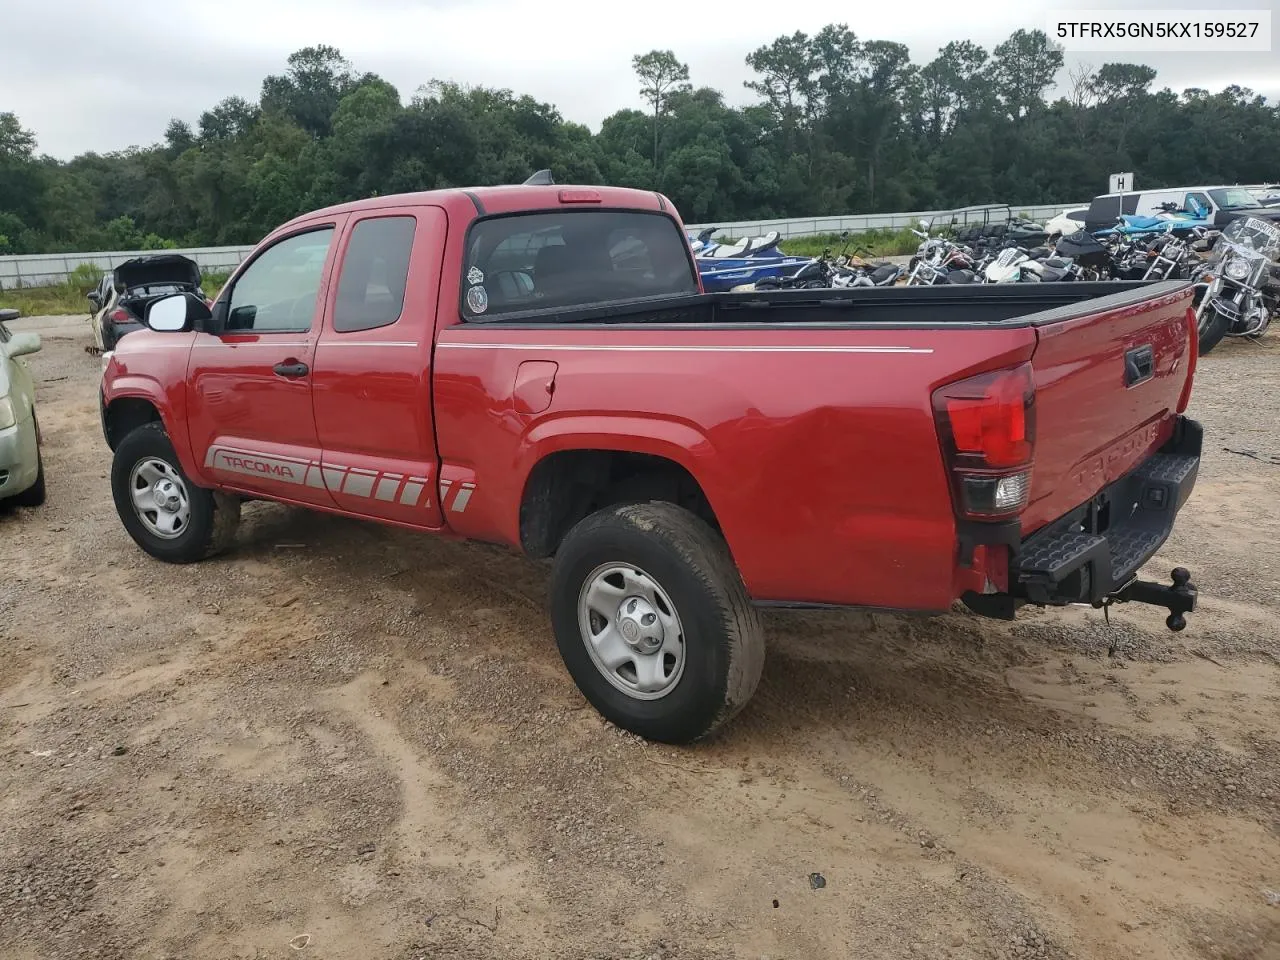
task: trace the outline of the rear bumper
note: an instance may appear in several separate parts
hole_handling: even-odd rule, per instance
[[[1189,498],[1198,476],[1203,436],[1199,422],[1179,416],[1172,438],[1138,467],[1062,517],[1010,547],[1009,594],[999,595],[966,594],[964,600],[975,612],[1010,618],[1021,604],[1052,605],[1087,603],[1099,606],[1113,600],[1144,600],[1155,593],[1132,589],[1138,570],[1155,554],[1171,534],[1176,515]],[[1194,587],[1190,590],[1187,610],[1194,609]]]

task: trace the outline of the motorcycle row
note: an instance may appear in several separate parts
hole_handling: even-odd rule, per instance
[[[1272,222],[1246,216],[1232,220],[1219,230],[1173,218],[1138,224],[1122,217],[1115,228],[1051,238],[1043,226],[1017,217],[1003,223],[953,228],[950,236],[932,235],[929,221],[919,222],[917,251],[906,266],[864,260],[845,233],[843,250],[837,257],[827,248],[820,257],[790,257],[778,250],[779,237],[776,233],[727,245],[713,242],[714,227],[690,238],[706,291],[742,292],[767,290],[995,283],[1184,280],[1192,282],[1201,354],[1209,353],[1224,337],[1260,338],[1280,307],[1280,228]]]

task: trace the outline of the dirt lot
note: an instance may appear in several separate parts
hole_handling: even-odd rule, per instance
[[[1264,460],[1280,452],[1280,334],[1263,346],[1229,342],[1203,362],[1194,409],[1210,430],[1201,484],[1150,575],[1190,566],[1204,598],[1186,633],[1171,635],[1153,608],[1116,609],[1109,629],[1095,611],[1031,613],[1009,626],[958,614],[935,620],[851,613],[771,616],[769,659],[759,696],[721,738],[692,750],[651,746],[605,725],[576,692],[560,663],[543,613],[546,569],[491,547],[461,545],[261,503],[247,506],[236,551],[202,567],[176,568],[149,561],[125,535],[112,509],[96,407],[97,361],[83,353],[82,327],[46,326],[46,350],[35,358],[50,484],[49,505],[0,517],[0,958],[624,958],[1180,958],[1254,960],[1280,957],[1280,470]]]

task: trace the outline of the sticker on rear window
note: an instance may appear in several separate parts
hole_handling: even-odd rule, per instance
[[[474,314],[482,314],[486,312],[489,306],[489,300],[486,289],[483,286],[477,285],[469,288],[466,294],[466,303],[469,310]]]
[[[467,273],[468,284],[477,285],[484,283],[484,274],[477,266],[472,266]]]

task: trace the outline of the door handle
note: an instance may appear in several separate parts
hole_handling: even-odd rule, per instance
[[[274,373],[280,376],[288,378],[298,378],[306,376],[309,372],[309,368],[307,364],[294,360],[290,360],[276,364],[273,368]]]
[[[1150,379],[1154,372],[1154,360],[1153,349],[1149,344],[1127,351],[1125,358],[1125,387],[1131,387]]]

